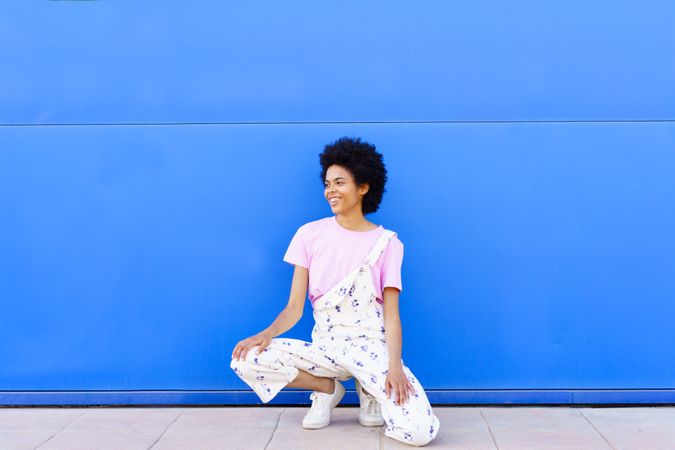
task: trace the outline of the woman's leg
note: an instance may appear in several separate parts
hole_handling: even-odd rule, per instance
[[[352,378],[350,374],[319,346],[311,343],[295,339],[283,338],[275,338],[263,352],[256,354],[258,347],[251,348],[243,361],[232,359],[230,366],[239,377],[254,390],[261,400],[266,403],[273,399],[283,387],[301,387],[314,390],[333,392],[332,377],[343,381]]]
[[[321,377],[315,376],[302,370],[298,370],[298,376],[288,384],[286,387],[307,389],[324,393],[333,394],[335,387],[335,382],[333,378]]]
[[[382,414],[385,421],[385,435],[394,439],[416,446],[425,445],[435,438],[440,424],[433,412],[430,404],[422,386],[407,366],[403,365],[403,370],[416,391],[405,404],[398,405],[394,402],[394,398],[387,398],[385,391],[385,381],[388,368],[388,351],[384,342],[373,340],[362,340],[350,344],[345,354],[339,358],[339,362],[346,367],[361,384],[364,389],[376,398],[382,408]]]

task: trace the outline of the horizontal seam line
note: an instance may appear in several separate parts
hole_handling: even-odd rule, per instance
[[[616,120],[474,120],[421,121],[285,121],[229,122],[128,122],[106,123],[6,123],[0,123],[0,127],[27,127],[50,126],[188,126],[211,125],[330,125],[353,124],[468,124],[569,124],[579,123],[583,124],[588,123],[592,124],[597,123],[675,123],[675,119],[618,119]]]
[[[489,392],[504,392],[535,391],[539,392],[543,391],[550,392],[587,391],[592,392],[609,392],[618,391],[622,392],[663,391],[675,391],[675,388],[587,388],[559,387],[557,388],[478,388],[474,389],[470,388],[425,388],[425,392],[478,392],[482,391]],[[138,390],[129,389],[125,390],[1,390],[0,394],[7,394],[12,393],[19,394],[54,393],[141,393],[145,392],[156,393],[170,393],[174,392],[181,393],[247,393],[254,394],[255,391],[243,389],[217,389],[213,390],[201,389],[140,389]],[[298,393],[311,391],[304,389],[300,390],[290,391],[291,392]],[[356,392],[352,389],[345,389],[349,392]]]

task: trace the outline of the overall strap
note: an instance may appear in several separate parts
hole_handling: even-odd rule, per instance
[[[372,268],[375,263],[378,259],[385,248],[389,241],[396,233],[390,230],[386,230],[381,234],[365,261],[364,264],[368,264]]]

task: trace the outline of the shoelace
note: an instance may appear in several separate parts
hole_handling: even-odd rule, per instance
[[[362,409],[364,409],[367,414],[378,414],[379,412],[378,408],[379,404],[372,395],[367,392],[363,388],[360,383],[357,385],[357,389],[360,393],[359,397],[362,402]]]
[[[378,412],[377,409],[378,404],[376,400],[374,398],[366,396],[365,407],[365,409],[366,413],[371,414],[375,414]]]
[[[310,394],[310,398],[312,402],[310,409],[315,412],[323,412],[328,400],[328,395],[325,394],[321,395],[321,393],[315,391]]]

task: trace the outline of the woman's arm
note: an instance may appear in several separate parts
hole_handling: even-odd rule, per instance
[[[295,265],[290,294],[288,302],[286,306],[278,315],[272,324],[264,330],[257,334],[241,341],[235,347],[232,354],[232,358],[240,360],[245,359],[248,352],[253,346],[259,346],[257,353],[262,352],[270,343],[273,338],[289,330],[299,321],[303,314],[304,306],[307,293],[309,276],[307,268]]]
[[[385,385],[386,396],[389,398],[391,390],[394,390],[394,399],[397,404],[405,403],[414,391],[414,388],[404,373],[401,360],[402,356],[402,329],[399,311],[399,300],[400,292],[397,288],[391,287],[386,287],[383,292],[385,337],[389,354],[388,369]]]
[[[268,333],[271,338],[275,337],[291,329],[301,318],[303,314],[305,301],[307,295],[308,283],[308,269],[295,265],[290,294],[287,306],[281,312],[272,324],[261,333]]]

